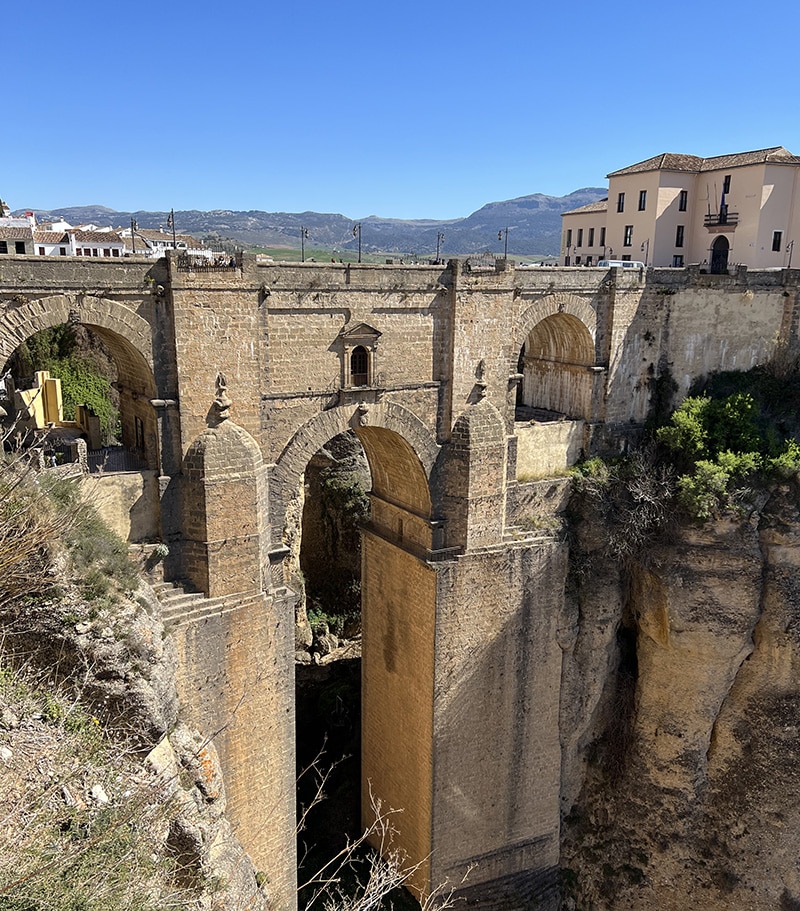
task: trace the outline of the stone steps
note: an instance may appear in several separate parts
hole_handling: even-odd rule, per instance
[[[239,609],[247,604],[261,600],[262,593],[252,593],[211,599],[203,599],[202,605],[196,609],[185,613],[181,616],[172,621],[177,626],[182,626],[186,624],[199,622],[213,616],[222,616]]]
[[[196,592],[188,592],[179,584],[168,582],[154,584],[153,588],[160,602],[163,622],[175,627],[200,621],[214,615],[223,615],[262,598],[262,593],[244,593],[207,599],[204,594]]]

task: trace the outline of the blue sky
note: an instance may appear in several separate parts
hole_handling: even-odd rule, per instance
[[[200,0],[190,4],[11,4],[4,7],[0,32],[4,60],[0,194],[14,209],[100,204],[119,210],[218,209],[339,212],[349,217],[457,218],[487,203],[536,193],[562,195],[584,186],[604,186],[606,173],[664,151],[711,155],[781,145],[800,155],[797,61],[800,5],[772,7],[732,0],[724,5],[679,1],[668,4],[574,2],[541,6],[535,3],[411,2],[393,6],[363,2],[212,3]]]

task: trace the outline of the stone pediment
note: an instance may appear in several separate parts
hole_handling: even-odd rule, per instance
[[[361,343],[375,343],[382,333],[366,323],[360,322],[350,328],[344,328],[340,333],[340,337],[350,342]]]

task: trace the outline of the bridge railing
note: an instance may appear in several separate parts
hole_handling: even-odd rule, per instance
[[[177,267],[178,271],[187,272],[208,272],[229,271],[237,268],[237,259],[234,255],[211,258],[186,254],[182,254],[177,257]]]

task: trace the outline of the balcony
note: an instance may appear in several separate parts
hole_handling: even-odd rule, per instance
[[[707,214],[704,218],[704,226],[712,230],[727,230],[735,228],[739,220],[739,213],[729,211],[726,206],[721,208],[719,212],[714,214]]]

